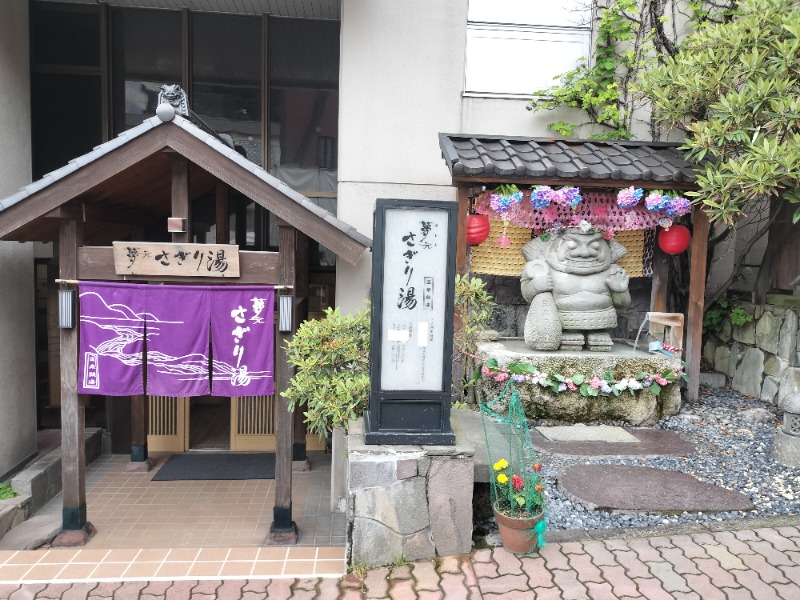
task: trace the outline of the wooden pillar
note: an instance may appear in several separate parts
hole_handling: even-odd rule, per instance
[[[653,257],[653,270],[650,309],[651,312],[667,312],[667,302],[669,287],[669,261],[668,256],[656,243],[654,248]]]
[[[172,243],[187,243],[191,242],[191,214],[189,196],[189,167],[188,160],[181,156],[173,156],[172,170],[171,217],[184,219],[184,231],[172,233]]]
[[[230,240],[229,203],[229,189],[226,183],[218,181],[216,187],[215,217],[216,225],[216,237],[215,242],[218,244],[228,244]]]
[[[294,329],[296,330],[308,317],[309,241],[307,236],[299,231],[295,230],[296,237],[294,269],[295,276],[294,293],[295,298],[294,307]],[[293,414],[293,445],[292,449],[293,471],[306,471],[310,469],[310,464],[307,457],[306,440],[307,428],[302,410],[295,410]]]
[[[57,546],[72,546],[83,545],[95,534],[95,529],[87,520],[85,473],[85,405],[87,396],[78,394],[78,327],[71,329],[60,329],[61,406],[62,454],[62,494],[63,498],[62,519],[62,531],[52,543]],[[77,261],[78,247],[82,245],[82,220],[78,218],[62,218],[60,225],[59,250],[60,279],[77,279]]]
[[[466,228],[470,202],[469,195],[469,189],[460,185],[457,189],[458,217],[457,241],[456,246],[456,273],[464,275],[468,272],[468,263],[467,259],[468,247],[466,241]]]
[[[293,375],[293,369],[287,359],[284,344],[292,338],[293,332],[284,333],[278,332],[276,337],[275,364],[276,381],[275,396],[277,404],[276,441],[275,500],[273,511],[273,520],[265,543],[269,545],[297,544],[298,535],[297,527],[292,518],[292,500],[291,495],[292,481],[293,415],[287,410],[287,402],[280,396],[280,392],[287,389],[289,381]],[[297,234],[296,230],[284,223],[279,223],[279,253],[281,261],[281,285],[295,286],[295,254]],[[292,286],[283,292],[291,290],[293,297],[294,291]]]
[[[147,395],[141,394],[131,396],[131,452],[130,459],[131,463],[128,467],[127,471],[141,471],[145,472],[149,471],[152,465],[148,455],[147,443],[149,403]]]
[[[702,354],[702,328],[703,318],[707,252],[709,233],[709,218],[701,208],[693,212],[693,235],[691,244],[689,301],[687,319],[686,359],[688,380],[687,385],[687,400],[692,401],[697,400],[699,396],[700,363]]]

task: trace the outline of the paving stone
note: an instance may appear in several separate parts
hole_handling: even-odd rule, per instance
[[[558,487],[570,497],[579,501],[591,509],[674,512],[679,511],[747,511],[753,509],[753,504],[747,496],[724,488],[703,482],[687,474],[661,469],[615,465],[578,465],[564,469],[558,476]]]
[[[753,595],[747,590],[743,588],[724,588],[723,591],[727,600],[754,600]]]
[[[583,554],[584,552],[583,544],[580,542],[562,542],[560,545],[562,553],[567,554]]]
[[[389,584],[388,580],[389,572],[389,568],[381,568],[377,569],[373,569],[369,571],[364,581],[364,585],[366,589],[365,598],[382,598],[387,596],[389,588]]]
[[[528,576],[529,584],[532,588],[537,589],[541,587],[553,587],[553,580],[552,573],[546,569],[544,559],[539,557],[531,558],[526,557],[521,559],[522,567],[523,572]]]
[[[432,561],[419,561],[413,565],[413,576],[417,583],[416,590],[438,591],[439,587],[440,578]]]
[[[568,556],[569,563],[572,568],[578,575],[578,579],[585,585],[587,582],[602,583],[602,575],[598,567],[591,562],[591,557],[587,554],[573,554]]]
[[[456,573],[460,572],[461,568],[460,562],[458,556],[447,556],[442,559],[438,568],[439,574],[446,573]],[[493,555],[493,559],[497,559]]]
[[[331,578],[321,578],[317,587],[317,600],[338,600],[340,592],[337,579]]]
[[[467,600],[469,597],[469,587],[467,586],[463,575],[459,574],[446,573],[442,575],[441,588],[444,593],[444,597],[448,600],[452,598],[459,600]]]
[[[662,556],[654,546],[650,544],[648,539],[644,538],[633,538],[628,540],[627,539],[627,544],[630,549],[636,552],[642,562],[652,561],[658,561],[662,560]]]
[[[666,562],[650,562],[646,563],[654,576],[661,581],[662,587],[667,591],[672,593],[677,592],[691,592],[684,578],[676,572],[674,566]]]
[[[216,592],[222,582],[218,580],[202,580],[198,581],[193,589],[193,593],[200,594],[207,594],[211,595],[216,596]]]
[[[339,600],[364,600],[364,596],[361,591],[352,589],[348,589],[343,592]],[[268,596],[269,600],[272,600],[272,596]]]
[[[780,600],[774,588],[765,583],[756,572],[749,570],[744,571],[734,571],[733,575],[737,581],[743,587],[747,589],[759,600]]]
[[[705,574],[700,574],[698,575],[692,574],[685,575],[685,579],[690,588],[696,592],[704,600],[712,600],[718,598],[723,599],[724,595],[720,588],[713,585],[709,576]]]
[[[399,565],[399,566],[392,568],[389,577],[390,580],[401,579],[409,579],[412,577],[411,570],[412,565]]]
[[[621,442],[554,442],[548,440],[534,429],[531,433],[534,447],[559,454],[581,456],[639,456],[662,455],[684,455],[694,453],[695,445],[677,432],[644,428],[626,428],[625,431],[633,436],[638,440],[637,444]]]
[[[473,555],[472,562],[487,562],[491,561],[492,553],[492,549],[483,549],[476,551]],[[797,533],[800,535],[800,532]]]
[[[413,581],[409,580],[396,580],[391,585],[389,592],[389,597],[393,600],[416,600],[416,595],[413,588]]]
[[[474,570],[476,577],[480,580],[484,578],[493,578],[498,576],[497,567],[496,563],[492,562],[490,563],[477,563],[473,565]]]
[[[590,540],[583,543],[583,545],[585,550],[591,558],[593,564],[599,567],[602,566],[612,566],[616,564],[616,559],[603,542],[595,540]]]
[[[776,567],[769,564],[763,556],[758,554],[746,554],[741,556],[741,560],[753,571],[758,574],[758,577],[767,584],[782,583],[786,583],[790,582],[785,577],[782,571]]]
[[[616,551],[613,553],[617,556],[619,564],[624,568],[629,578],[643,578],[652,577],[646,564],[640,560],[634,551],[629,550],[627,551]]]
[[[545,560],[547,568],[550,570],[556,569],[567,570],[570,568],[567,558],[561,551],[559,545],[555,544],[549,544],[539,550],[539,555]]]
[[[148,582],[126,582],[116,589],[113,596],[114,600],[142,600],[146,597],[142,592],[145,587],[147,586]]]
[[[426,591],[418,591],[418,600],[444,600],[443,592],[439,591]]]
[[[37,598],[46,599],[55,599],[59,598],[71,587],[71,583],[50,583],[37,594]]]
[[[193,588],[197,581],[186,580],[184,581],[175,581],[172,586],[166,590],[166,595],[165,593],[166,600],[190,600],[192,587]]]
[[[662,548],[661,553],[663,560],[674,567],[675,571],[685,576],[687,574],[699,574],[699,571],[695,563],[687,557],[685,555],[679,548]]]
[[[720,588],[733,587],[738,587],[738,584],[733,576],[729,571],[722,567],[716,558],[710,558],[708,559],[693,559],[702,573],[707,575],[715,586]]]
[[[800,538],[800,531],[795,527],[787,527],[774,529],[768,528],[763,528],[755,529],[754,532],[757,536],[767,541],[778,551],[800,551],[800,544],[790,539],[791,537]]]
[[[577,575],[574,571],[555,571],[553,574],[555,584],[561,591],[563,600],[589,600],[588,591],[585,585],[578,580]]]
[[[589,597],[593,600],[606,600],[613,597],[613,587],[607,582],[598,583],[590,582],[586,584]]]
[[[520,600],[534,600],[540,597],[532,590],[527,591],[516,591],[504,592],[500,594],[486,594],[482,597],[485,599]]]
[[[615,566],[601,566],[600,569],[605,580],[611,584],[613,588],[615,596],[621,597],[626,596],[630,596],[634,597],[639,596],[635,581],[629,577],[622,566],[617,565]]]
[[[800,598],[800,586],[794,583],[790,583],[784,584],[776,583],[771,585],[776,591],[779,597],[784,599],[789,598]]]
[[[474,479],[474,463],[472,459],[451,459],[432,459],[429,471],[427,493],[431,536],[437,555],[443,556],[470,552],[472,545],[472,494]]]
[[[681,549],[684,555],[688,558],[704,558],[708,556],[703,547],[698,544],[688,535],[678,535],[671,538],[672,542],[676,547]]]
[[[660,580],[653,578],[639,578],[641,579],[636,579],[637,587],[642,596],[643,596],[648,600],[674,600],[669,592],[663,589]]]
[[[273,579],[268,588],[267,597],[271,600],[289,600],[292,595],[292,591],[291,587],[295,581],[294,579]]]
[[[499,548],[494,552],[493,557],[498,566],[498,574],[502,575],[512,573],[519,573],[521,569],[521,562],[519,558],[504,548]]]
[[[751,541],[746,544],[758,554],[764,557],[769,564],[775,566],[780,566],[784,565],[789,566],[798,564],[796,560],[789,556],[789,554],[785,551],[779,551],[770,543],[766,541],[754,542],[756,541]]]
[[[9,600],[30,600],[35,597],[37,593],[46,588],[46,584],[29,584],[21,587],[9,595]]]
[[[628,433],[623,427],[603,425],[587,425],[582,422],[574,425],[564,426],[536,427],[537,431],[550,441],[559,442],[602,442],[625,443],[638,443],[639,441],[637,437]]]
[[[61,596],[61,600],[85,600],[89,597],[89,593],[98,585],[96,582],[88,582],[86,583],[75,583]],[[0,598],[4,597],[2,590],[2,586],[0,586]]]
[[[517,575],[503,575],[493,578],[479,578],[479,586],[482,594],[497,593],[503,593],[515,590],[524,591],[528,589],[527,579],[525,575],[519,574]]]
[[[464,582],[467,587],[478,588],[478,581],[471,563],[468,559],[463,560],[461,570],[464,578]]]

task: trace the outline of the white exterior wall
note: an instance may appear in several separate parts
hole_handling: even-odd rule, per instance
[[[472,97],[463,97],[465,49],[467,25],[467,0],[411,0],[404,2],[377,2],[373,0],[342,0],[341,37],[338,216],[368,236],[373,236],[373,213],[376,198],[455,200],[457,194],[439,147],[438,132],[551,137],[547,123],[567,118],[569,112],[553,111],[534,113],[526,110],[527,100]],[[371,261],[367,256],[355,267],[338,260],[337,271],[336,303],[346,312],[360,308],[370,295]]]
[[[35,357],[34,348],[34,292],[33,245],[14,242],[0,242],[0,375],[0,478],[36,452]],[[31,181],[29,65],[28,48],[28,0],[8,0],[2,6],[3,14],[0,20],[0,124],[0,197],[5,197]]]

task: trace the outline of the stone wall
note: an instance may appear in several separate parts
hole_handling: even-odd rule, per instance
[[[456,432],[456,446],[393,446],[365,445],[362,418],[351,422],[347,438],[348,484],[348,562],[352,565],[377,566],[395,563],[401,560],[416,560],[467,553],[472,549],[472,497],[474,468],[473,463],[474,447],[461,443]]]
[[[758,306],[743,302],[736,303],[754,316],[753,321],[741,326],[732,325],[729,318],[725,318],[720,332],[707,334],[704,342],[703,357],[708,365],[713,365],[714,370],[725,375],[731,388],[743,394],[780,406],[784,397],[798,388],[800,380],[800,353],[798,329],[798,315],[794,309],[770,305]]]
[[[497,304],[492,317],[487,329],[496,330],[502,338],[522,338],[529,305],[521,295],[520,278],[480,274],[474,274],[486,283],[487,291]],[[649,279],[641,278],[630,279],[631,306],[617,310],[618,320],[617,328],[610,332],[612,337],[618,339],[635,339],[637,331],[650,307],[650,299],[651,287]]]

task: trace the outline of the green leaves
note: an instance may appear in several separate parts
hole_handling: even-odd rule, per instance
[[[298,406],[305,406],[304,416],[310,433],[327,436],[331,429],[338,426],[346,427],[349,421],[367,409],[370,385],[369,376],[369,337],[370,321],[369,310],[365,309],[348,315],[342,315],[339,308],[328,308],[324,319],[305,321],[286,345],[287,358],[296,368],[296,373],[289,383],[288,389],[280,394],[288,400],[289,411]]]
[[[688,37],[675,57],[654,68],[640,74],[637,85],[652,104],[660,123],[667,126],[681,124],[688,133],[684,148],[690,158],[708,161],[696,177],[700,190],[692,196],[705,206],[709,219],[733,226],[743,213],[743,207],[751,202],[774,198],[795,204],[800,200],[796,191],[800,186],[800,13],[800,5],[790,0],[742,0],[736,13],[728,21],[702,28]],[[800,212],[795,212],[793,220],[800,221]]]

